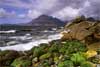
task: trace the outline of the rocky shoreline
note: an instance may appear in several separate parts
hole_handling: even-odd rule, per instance
[[[31,50],[27,51],[16,51],[10,50],[0,51],[0,67],[66,67],[64,66],[69,67],[78,67],[76,66],[85,67],[96,67],[97,64],[100,64],[100,49],[99,49],[96,51],[91,49],[91,50],[88,49],[85,44],[80,42],[81,41],[75,40],[65,40],[67,41],[59,40],[55,40],[53,41],[48,44],[41,44],[38,46],[32,48]]]
[[[50,42],[47,44],[44,43],[39,45],[40,46],[33,47],[31,50],[27,51],[16,51],[10,50],[0,51],[0,67],[99,67],[100,63],[100,22],[98,21],[90,21],[88,18],[88,21],[85,17],[81,16],[82,17],[79,17],[74,20],[73,20],[71,24],[65,26],[64,31],[60,32],[64,35],[63,36],[62,38],[58,40],[54,40]]]

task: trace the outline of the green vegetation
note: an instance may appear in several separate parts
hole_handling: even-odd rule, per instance
[[[51,42],[48,44],[40,44],[39,46],[35,47],[34,46],[31,50],[24,52],[27,54],[23,54],[20,52],[16,53],[17,56],[16,55],[16,59],[15,57],[10,59],[6,59],[8,58],[10,58],[9,56],[6,58],[5,57],[5,54],[6,55],[10,55],[7,53],[13,53],[12,55],[14,56],[13,54],[15,54],[15,52],[4,51],[0,51],[0,57],[4,56],[3,58],[5,58],[1,60],[0,58],[0,63],[3,62],[4,62],[1,66],[5,67],[6,65],[5,66],[6,62],[7,62],[9,61],[10,63],[8,66],[13,67],[78,67],[76,66],[85,67],[93,67],[90,65],[93,65],[94,61],[95,60],[91,58],[87,59],[84,54],[88,51],[87,47],[85,46],[86,45],[76,40],[65,40],[67,41],[62,41],[56,42],[58,41],[52,41],[52,44]],[[10,61],[8,60],[12,60],[13,61]],[[98,52],[99,54],[99,51]]]
[[[83,62],[80,67],[93,67],[94,66],[93,63],[86,61],[88,62]]]
[[[15,59],[11,65],[11,66],[16,67],[27,67],[31,65],[31,61],[30,60],[26,60],[26,59],[22,57],[20,58]]]
[[[80,53],[76,53],[72,55],[71,59],[76,65],[80,64],[85,61],[86,61],[86,58]]]
[[[72,61],[68,60],[67,60],[63,62],[60,62],[58,65],[58,67],[74,67],[74,65]]]

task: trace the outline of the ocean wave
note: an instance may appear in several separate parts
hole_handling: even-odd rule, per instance
[[[37,46],[42,43],[49,43],[50,41],[60,39],[62,36],[62,34],[58,33],[57,34],[51,35],[48,36],[47,39],[42,39],[34,40],[34,38],[31,42],[23,44],[19,44],[11,46],[0,47],[0,50],[10,50],[23,51],[30,50],[32,47]]]

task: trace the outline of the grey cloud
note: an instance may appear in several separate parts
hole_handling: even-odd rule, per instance
[[[83,7],[83,5],[86,0],[59,0],[59,2],[65,4],[66,6],[70,6],[74,8],[80,8],[82,5]]]
[[[17,16],[16,15],[14,11],[10,12],[10,13],[5,10],[6,9],[0,8],[0,18],[9,18]]]
[[[9,18],[9,19],[13,18],[17,19],[20,18],[18,19],[25,18],[27,18],[23,15],[25,14],[18,14],[20,15],[16,14],[16,12],[15,11],[7,12],[4,8],[0,8],[0,18]]]
[[[100,19],[100,0],[88,0],[90,4],[89,6],[85,7],[84,6],[80,12],[82,14],[88,17],[93,17],[97,19]]]
[[[76,11],[79,10],[79,13],[76,15],[75,16],[79,15],[84,15],[88,17],[93,17],[97,19],[100,19],[100,0],[62,0],[60,1],[64,1],[59,3],[63,3],[67,5],[62,8],[67,10],[69,10],[65,8],[68,7],[68,6],[76,10]],[[70,14],[68,17],[67,12],[62,13],[62,15],[58,15],[58,17],[63,15],[65,15],[65,17],[63,16],[63,19],[66,18],[66,20],[70,18],[71,20],[72,17],[69,16],[72,15],[73,12],[74,14],[74,11],[70,11]],[[58,12],[59,12],[59,11],[55,11]],[[59,10],[61,11],[63,10]],[[62,18],[61,17],[61,19],[62,19]],[[74,17],[74,16],[73,16],[73,17]]]
[[[3,5],[4,4],[4,5],[10,5],[11,6],[19,7],[23,9],[27,9],[33,11],[33,12],[30,13],[29,16],[26,17],[33,17],[34,15],[38,15],[36,17],[39,16],[39,14],[41,15],[42,14],[52,15],[57,17],[61,19],[65,19],[66,18],[67,21],[67,18],[69,18],[73,16],[74,17],[78,15],[92,16],[97,18],[100,18],[100,7],[99,6],[100,6],[100,0],[27,0],[28,1],[28,3],[22,1],[25,1],[25,0],[0,0],[1,3],[0,4],[2,4]],[[69,11],[69,13],[70,15],[68,15],[68,12],[67,12],[69,9],[67,7],[70,7],[71,9],[73,9],[72,11]],[[36,14],[34,14],[35,12],[34,11],[37,11],[37,13]],[[20,15],[21,17],[23,17],[23,15]],[[9,1],[9,3],[5,1]],[[34,14],[33,16],[31,15]],[[74,14],[76,12],[76,14]],[[78,14],[77,12],[79,12]],[[59,13],[61,13],[60,15]],[[31,14],[31,13],[33,13]],[[38,13],[40,13],[38,14]],[[74,13],[72,14],[72,13]],[[26,14],[27,15],[27,14]],[[71,15],[71,16],[70,16]],[[61,16],[61,17],[60,17]]]
[[[44,13],[48,14],[49,12],[49,14],[63,9],[68,6],[69,6],[76,9],[77,7],[77,9],[83,6],[85,1],[87,0],[41,0],[43,1],[37,0],[38,4],[35,6],[35,10],[36,9],[43,12]],[[55,3],[54,4],[54,2],[55,2]],[[51,6],[51,7],[50,8],[50,6]]]
[[[66,11],[64,11],[64,13],[62,13],[63,12],[63,10],[70,10],[65,7],[71,7],[73,9],[73,11],[76,11],[78,10],[84,6],[84,4],[87,0],[42,0],[42,2],[39,0],[36,1],[37,2],[37,4],[34,9],[38,11],[41,11],[41,13],[43,13],[43,14],[53,15],[54,16],[55,15],[57,18],[64,19],[66,18],[67,19],[67,18],[72,18],[71,16],[68,15],[68,13]],[[74,15],[72,14],[71,13],[75,13],[75,12],[72,12],[70,11],[70,14],[73,15],[75,17],[74,15],[78,16],[75,14]],[[62,15],[58,13],[61,12],[62,13]],[[79,15],[78,13],[76,12]],[[44,2],[43,2],[44,1]],[[75,9],[75,10],[74,9]],[[79,11],[78,11],[79,12]],[[65,15],[65,16],[64,16]],[[61,17],[60,16],[61,16]],[[69,16],[69,17],[68,16]]]

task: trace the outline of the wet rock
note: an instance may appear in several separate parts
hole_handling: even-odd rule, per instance
[[[11,51],[5,50],[7,51],[1,51],[0,54],[0,66],[9,66],[15,58],[19,57],[20,56],[18,52],[16,51]]]

